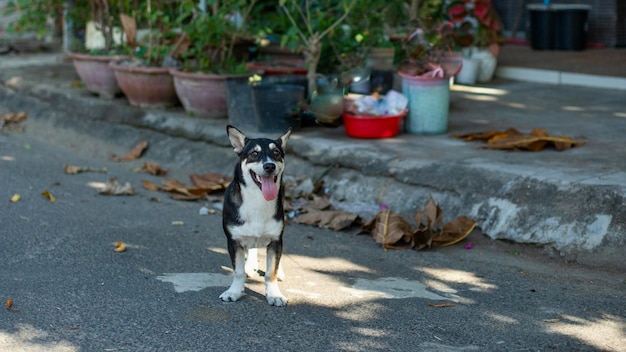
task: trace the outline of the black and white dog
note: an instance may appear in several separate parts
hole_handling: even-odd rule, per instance
[[[223,228],[227,238],[227,244],[234,272],[233,281],[229,289],[219,296],[224,301],[237,301],[244,293],[244,283],[247,275],[252,276],[257,265],[257,248],[267,247],[267,266],[265,274],[266,297],[269,304],[275,306],[287,306],[287,300],[280,291],[277,280],[283,276],[280,264],[282,252],[282,238],[284,226],[283,193],[282,175],[285,167],[284,156],[284,149],[291,133],[291,128],[276,140],[264,138],[248,139],[238,128],[228,125],[227,134],[232,146],[239,157],[232,182],[225,191],[223,213]]]

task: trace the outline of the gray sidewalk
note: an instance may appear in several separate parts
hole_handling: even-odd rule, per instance
[[[543,84],[497,79],[488,84],[474,87],[454,86],[451,101],[449,134],[464,133],[513,127],[523,132],[542,127],[554,135],[567,135],[587,142],[584,146],[561,152],[549,149],[541,152],[511,152],[480,149],[480,144],[464,142],[447,136],[416,136],[403,134],[395,138],[382,140],[360,140],[347,137],[343,128],[305,128],[295,133],[290,141],[289,173],[294,176],[319,174],[330,168],[324,181],[336,207],[357,212],[367,219],[383,204],[411,219],[415,210],[424,206],[429,196],[433,196],[444,211],[444,220],[460,215],[472,216],[486,235],[492,238],[540,245],[580,263],[626,268],[623,258],[626,238],[626,103],[624,90],[617,90]],[[226,120],[203,120],[184,115],[182,108],[165,111],[135,109],[122,98],[107,102],[71,85],[77,77],[71,64],[62,62],[59,55],[35,55],[28,57],[0,56],[0,113],[11,111],[29,111],[29,118],[80,131],[80,120],[124,124],[207,142],[205,154],[229,149],[225,131]],[[119,139],[130,146],[137,142],[102,131],[84,130],[96,138]],[[184,153],[186,157],[200,161],[207,155]],[[163,154],[180,157],[180,150],[172,150]],[[172,148],[185,149],[184,144]]]

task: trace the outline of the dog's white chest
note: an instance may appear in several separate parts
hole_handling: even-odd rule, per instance
[[[242,195],[243,201],[239,211],[239,220],[244,224],[236,226],[231,226],[229,230],[233,239],[239,241],[241,245],[247,248],[251,248],[266,247],[270,241],[277,240],[280,236],[283,230],[283,222],[275,219],[274,216],[276,212],[276,200],[272,201],[265,201],[260,191],[252,187],[242,187]]]

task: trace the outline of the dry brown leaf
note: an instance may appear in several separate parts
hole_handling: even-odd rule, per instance
[[[140,157],[148,146],[148,142],[144,140],[138,143],[127,155],[121,157],[115,156],[114,155],[111,159],[114,161],[119,161],[117,162],[125,161],[129,161],[134,160]]]
[[[338,231],[350,226],[358,219],[358,215],[336,210],[320,210],[309,207],[305,208],[306,212],[299,215],[293,219],[294,222],[302,224],[315,225],[324,228],[329,228],[333,230]]]
[[[413,247],[412,238],[412,227],[403,217],[387,209],[379,212],[374,218],[364,225],[364,229],[369,229],[370,233],[376,242],[383,245],[384,248],[389,249],[404,249]]]
[[[141,180],[141,182],[146,189],[153,191],[158,191],[162,190],[162,187],[161,187],[156,184],[146,180]]]
[[[110,178],[106,183],[104,188],[99,191],[100,194],[107,195],[133,195],[137,193],[129,182],[122,184],[118,182],[117,178]]]
[[[191,174],[190,177],[191,182],[198,188],[208,189],[215,190],[220,190],[224,189],[229,185],[232,180],[232,177],[223,175],[218,173],[207,173],[203,174]]]
[[[464,134],[455,134],[451,137],[462,139],[465,141],[484,141],[495,140],[507,137],[511,135],[516,135],[521,133],[514,128],[510,128],[504,131],[492,130],[488,130],[481,132],[472,133]]]
[[[574,147],[578,147],[584,145],[585,141],[578,141],[566,136],[552,136],[544,129],[535,128],[528,134],[523,134],[514,129],[509,129],[505,131],[500,131],[490,130],[482,132],[459,135],[453,135],[453,137],[460,138],[466,141],[474,141],[476,140],[485,141],[488,145],[481,147],[485,149],[512,150],[519,150],[540,151],[549,146],[553,146],[558,151],[562,151]]]
[[[426,305],[433,307],[440,307],[438,308],[447,307],[453,307],[454,305],[453,303],[449,302],[444,302],[442,303],[429,303]]]
[[[122,252],[126,251],[127,248],[124,242],[120,241],[119,241],[117,242],[116,242],[114,250],[116,252]]]
[[[422,220],[417,218],[417,212],[416,215],[416,221],[418,224],[423,223],[427,228],[435,230],[441,228],[441,225],[443,217],[443,213],[442,209],[438,206],[432,197],[430,197],[429,201],[425,207],[423,213],[424,219]]]
[[[122,13],[120,15],[120,21],[122,25],[126,37],[126,41],[129,47],[134,48],[138,45],[136,40],[137,34],[137,29],[136,20],[132,17]]]
[[[13,303],[13,299],[11,298],[7,298],[5,302],[6,309],[10,311],[12,309]]]
[[[106,173],[108,168],[104,167],[99,169],[95,168],[85,167],[74,166],[72,165],[66,164],[64,168],[64,172],[67,174],[77,174],[83,172],[97,172]]]
[[[189,186],[175,179],[167,179],[162,181],[163,185],[161,186],[158,185],[146,180],[141,181],[144,187],[145,188],[152,191],[161,191],[170,193],[172,198],[176,200],[189,201],[202,199],[211,193],[218,191],[224,190],[230,182],[230,177],[214,173],[208,173],[203,175],[195,174],[190,175],[190,179],[195,186]]]
[[[47,190],[44,190],[41,194],[45,197],[51,202],[55,202],[56,200],[56,199],[52,194],[52,193]]]
[[[206,198],[205,197],[205,194],[197,195],[187,195],[181,194],[173,193],[170,195],[172,199],[182,201],[195,201]]]
[[[25,112],[21,112],[15,113],[9,113],[1,114],[0,117],[0,121],[2,122],[2,126],[4,126],[13,123],[15,124],[24,121],[27,117],[27,113]]]
[[[442,226],[443,212],[431,196],[424,209],[418,209],[414,216],[417,225],[414,229],[403,217],[388,210],[381,211],[372,219],[362,226],[362,230],[371,234],[378,243],[382,243],[385,248],[399,249],[412,248],[419,250],[432,247],[452,245],[467,237],[476,225],[475,221],[466,216],[460,216]]]
[[[157,176],[161,176],[166,174],[168,170],[161,168],[158,164],[151,162],[145,162],[140,170],[140,171],[148,173]]]
[[[322,196],[312,195],[313,199],[310,203],[309,205],[314,208],[319,210],[323,210],[330,209],[331,205],[330,197],[326,195]]]
[[[443,225],[443,229],[440,234],[432,236],[432,246],[447,246],[455,244],[466,238],[476,226],[476,221],[466,216],[460,216]]]

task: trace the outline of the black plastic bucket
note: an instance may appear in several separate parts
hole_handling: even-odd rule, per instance
[[[556,4],[547,6],[539,4],[532,4],[527,6],[529,12],[530,40],[532,49],[539,50],[582,50],[585,48],[588,29],[588,14],[592,7],[588,5],[568,4]]]
[[[555,49],[560,50],[582,50],[585,48],[588,29],[588,14],[591,8],[589,5],[555,5],[556,13],[555,38]]]
[[[229,124],[243,130],[256,130],[257,126],[257,119],[253,108],[252,99],[252,88],[247,77],[239,77],[235,78],[230,78],[226,79],[226,89],[228,118]]]
[[[305,89],[302,85],[284,84],[262,84],[252,87],[252,94],[255,114],[257,118],[258,128],[258,132],[281,133],[285,131],[290,127],[295,130],[300,128],[301,122],[301,107],[304,100],[304,95]]]
[[[532,4],[527,6],[529,13],[530,41],[532,50],[553,50],[555,47],[555,12],[552,7],[536,4]]]

